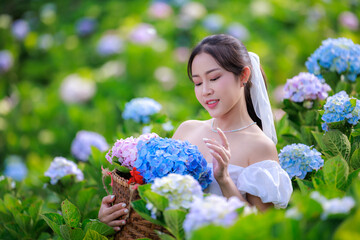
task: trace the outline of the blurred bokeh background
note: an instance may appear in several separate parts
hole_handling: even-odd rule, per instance
[[[84,1],[2,0],[0,4],[0,172],[4,172],[9,163],[23,163],[23,170],[20,174],[33,184],[39,175],[43,174],[54,157],[61,156],[73,159],[70,148],[76,133],[81,130],[94,131],[105,137],[108,143],[113,143],[116,138],[141,133],[143,126],[136,126],[132,132],[125,128],[122,116],[125,103],[136,97],[150,97],[162,105],[162,112],[175,128],[184,120],[196,118],[203,119],[209,118],[194,96],[192,84],[187,77],[186,70],[187,59],[192,47],[205,36],[218,33],[230,34],[243,41],[247,48],[259,55],[268,80],[268,88],[276,118],[280,120],[282,113],[280,109],[282,86],[286,81],[301,72],[306,72],[305,61],[327,38],[346,37],[359,44],[360,40],[359,28],[360,4],[359,0],[242,0],[212,0],[204,1],[172,0],[156,1],[134,0]],[[167,129],[161,136],[171,136],[173,130]]]

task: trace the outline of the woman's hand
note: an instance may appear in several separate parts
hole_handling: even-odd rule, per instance
[[[120,203],[113,205],[111,204],[113,203],[115,199],[115,195],[108,195],[103,198],[102,201],[100,209],[98,215],[99,220],[113,228],[115,231],[119,231],[121,228],[119,227],[125,225],[126,221],[124,220],[117,220],[118,218],[127,214],[128,210],[125,203]]]
[[[207,139],[205,138],[203,139],[210,152],[213,157],[213,168],[214,176],[218,183],[222,182],[229,178],[228,167],[231,155],[230,151],[229,144],[225,135],[221,130],[222,129],[217,128],[218,133],[220,137],[221,143],[221,144],[216,141],[217,140]]]

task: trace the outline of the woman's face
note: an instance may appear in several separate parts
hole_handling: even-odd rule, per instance
[[[196,97],[200,103],[209,113],[213,117],[220,117],[229,112],[235,105],[240,103],[241,81],[236,79],[235,75],[231,72],[227,71],[220,66],[211,55],[203,52],[195,56],[195,57],[192,63],[192,77],[194,84],[195,93]]]

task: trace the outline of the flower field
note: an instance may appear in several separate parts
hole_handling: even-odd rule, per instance
[[[360,239],[360,28],[359,24],[360,2],[351,0],[339,1],[326,0],[306,1],[283,0],[225,1],[156,0],[60,1],[23,1],[3,0],[0,4],[0,239],[112,239],[115,231],[97,219],[101,200],[106,194],[102,181],[102,169],[131,171],[136,183],[140,174],[147,184],[139,187],[141,198],[132,206],[147,219],[166,228],[169,233],[162,239]],[[278,141],[277,147],[281,166],[291,176],[294,191],[287,209],[271,209],[263,213],[247,206],[237,200],[203,194],[202,190],[208,185],[209,173],[198,150],[186,142],[174,142],[169,139],[181,122],[190,119],[204,120],[211,118],[196,100],[193,84],[188,78],[186,64],[192,48],[205,36],[219,33],[229,34],[243,41],[248,50],[258,54],[267,77],[268,90],[274,114]],[[186,166],[184,157],[193,156]],[[192,175],[184,177],[169,172]],[[106,178],[105,185],[109,185],[112,179]]]

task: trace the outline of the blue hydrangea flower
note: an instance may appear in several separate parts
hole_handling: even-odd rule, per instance
[[[96,19],[90,18],[83,18],[79,20],[78,20],[76,24],[76,30],[79,36],[87,36],[93,33],[95,29],[97,24],[95,20]]]
[[[109,149],[109,146],[106,141],[104,137],[99,134],[95,132],[85,131],[79,131],[76,135],[76,136],[72,143],[71,148],[71,153],[79,160],[83,161],[87,161],[91,153],[91,146],[93,146],[97,148],[101,151],[105,151]]]
[[[224,20],[222,16],[218,14],[209,14],[203,21],[203,25],[205,29],[209,30],[211,32],[216,32],[220,30],[223,26],[224,22]]]
[[[28,170],[25,164],[20,157],[19,157],[15,155],[11,155],[5,159],[5,164],[4,175],[13,179],[19,181],[23,180],[26,176],[28,172]]]
[[[155,178],[160,178],[166,176],[171,173],[176,173],[182,175],[191,175],[198,181],[204,190],[211,182],[210,178],[211,174],[211,169],[207,166],[207,162],[198,149],[197,146],[191,144],[187,141],[183,141],[166,138],[152,138],[147,141],[139,141],[137,146],[138,152],[137,160],[135,161],[134,165],[143,177],[145,183],[152,183]]]
[[[157,113],[161,110],[162,106],[157,102],[154,100],[150,98],[136,98],[134,99],[133,99],[129,102],[125,104],[125,109],[122,115],[122,116],[125,120],[130,119],[140,123],[149,123],[150,119],[150,116]]]
[[[283,169],[289,174],[290,178],[297,177],[301,179],[304,179],[307,173],[312,171],[320,169],[323,165],[324,161],[321,157],[321,153],[316,150],[317,149],[312,149],[308,146],[303,144],[293,144],[285,146],[280,152],[279,157],[280,164]]]
[[[0,50],[0,73],[2,73],[6,72],[12,67],[13,63],[13,57],[10,51],[6,50],[2,50],[1,52]]]
[[[360,116],[360,101],[355,98],[356,104],[355,106],[352,105],[351,100],[354,99],[349,97],[345,91],[342,91],[332,96],[327,98],[327,102],[324,106],[324,113],[321,119],[325,122],[321,125],[324,131],[328,131],[329,127],[328,124],[345,120],[350,124],[355,125],[359,122]]]
[[[310,56],[305,64],[309,72],[314,74],[322,79],[320,72],[321,67],[329,71],[334,72],[345,75],[350,81],[354,82],[357,77],[360,73],[360,45],[354,44],[352,40],[346,38],[342,38],[334,39],[329,38],[329,39],[323,41],[321,46]]]
[[[189,239],[192,232],[201,227],[212,224],[216,225],[227,226],[232,225],[237,218],[239,214],[235,211],[238,209],[245,206],[244,202],[240,201],[237,197],[232,197],[228,199],[222,196],[210,195],[204,198],[196,198],[191,205],[189,213],[186,216],[183,226],[186,234]]]
[[[322,83],[320,79],[313,74],[304,72],[290,79],[288,79],[284,87],[284,99],[289,99],[295,102],[303,102],[307,100],[317,100],[315,99],[323,100],[327,98],[328,94],[327,92],[331,90],[330,86],[326,83]]]

